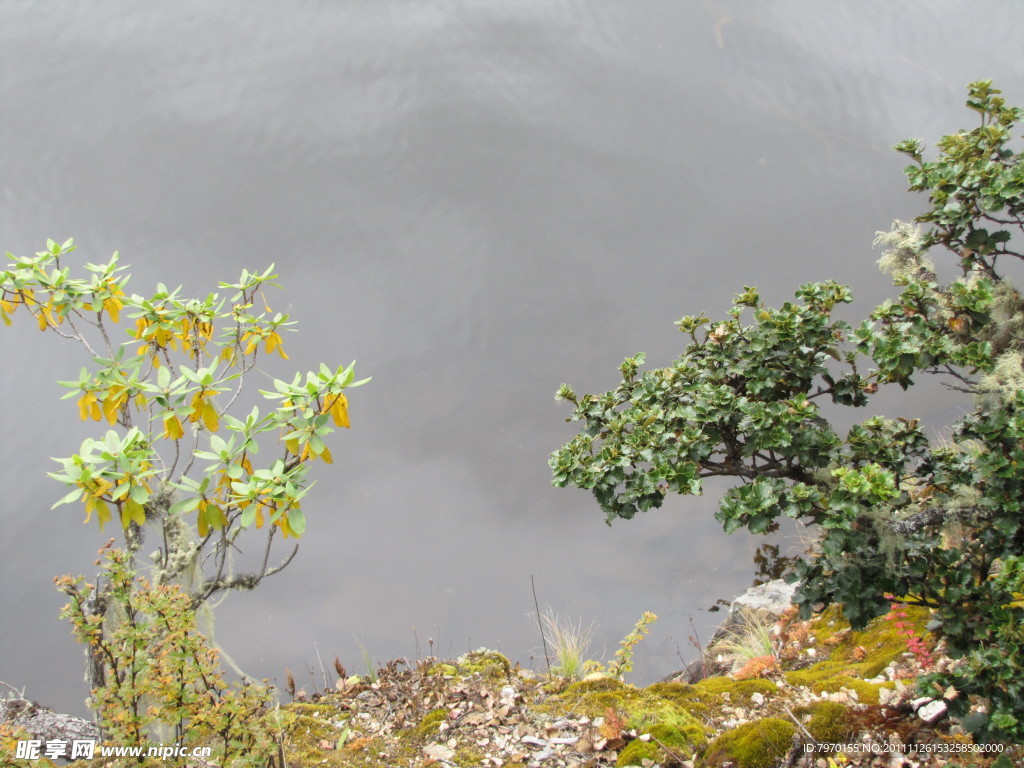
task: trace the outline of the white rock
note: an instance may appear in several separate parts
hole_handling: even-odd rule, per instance
[[[895,689],[885,688],[879,688],[879,704],[882,706],[888,706],[896,702],[898,702],[900,695]]]
[[[917,710],[917,716],[929,725],[933,724],[945,716],[947,712],[947,705],[942,700],[936,700],[924,705]]]
[[[776,616],[782,613],[792,604],[797,585],[785,583],[781,578],[749,589],[733,601],[730,608],[730,615],[742,609],[763,611]]]
[[[449,761],[455,756],[455,750],[445,745],[439,744],[430,744],[424,748],[424,754],[429,758],[440,761]]]
[[[764,695],[759,692],[755,692],[751,694],[751,701],[754,705],[760,707],[764,705],[765,699]]]
[[[926,697],[928,696],[914,699],[910,703],[912,708],[916,711],[925,705],[933,701],[934,700],[930,697]]]

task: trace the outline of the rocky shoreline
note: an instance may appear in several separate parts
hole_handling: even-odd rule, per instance
[[[879,617],[861,632],[851,630],[836,605],[807,621],[800,620],[792,604],[793,586],[773,581],[738,596],[700,662],[641,689],[612,676],[594,674],[579,680],[548,676],[518,667],[498,652],[482,649],[452,660],[391,661],[372,678],[340,675],[329,692],[299,693],[280,709],[282,750],[287,768],[335,767],[486,768],[575,768],[680,766],[684,768],[840,768],[844,766],[876,766],[880,768],[1003,768],[1024,763],[1024,749],[1010,745],[977,745],[948,715],[944,697],[957,695],[952,690],[921,698],[913,685],[925,662],[933,669],[952,664],[926,632],[927,613],[921,609],[903,609],[900,632],[893,617]],[[907,648],[907,631],[922,639],[916,654]],[[85,768],[99,768],[102,760],[74,763]]]

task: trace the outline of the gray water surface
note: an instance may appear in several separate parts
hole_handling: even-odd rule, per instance
[[[783,301],[803,282],[834,277],[855,287],[860,315],[887,289],[870,246],[876,231],[920,211],[925,202],[908,195],[892,144],[912,134],[928,141],[973,122],[963,103],[967,81],[993,77],[1012,103],[1023,104],[1019,3],[946,0],[890,2],[486,2],[482,0],[122,3],[0,2],[0,247],[24,255],[72,235],[87,261],[120,251],[140,294],[161,281],[200,295],[249,268],[276,262],[284,290],[268,298],[299,321],[302,332],[286,339],[295,369],[351,361],[373,383],[351,394],[352,429],[339,436],[306,509],[309,528],[293,566],[251,594],[232,596],[218,611],[217,638],[248,673],[280,679],[287,664],[310,689],[317,651],[360,671],[357,637],[377,659],[496,646],[526,666],[541,667],[529,578],[535,577],[540,602],[598,627],[593,655],[607,657],[645,609],[662,616],[636,654],[635,682],[652,681],[695,657],[690,618],[706,639],[715,618],[705,609],[751,584],[757,537],[724,535],[712,517],[716,497],[670,500],[663,509],[609,528],[588,493],[550,487],[546,455],[574,433],[553,393],[563,380],[582,392],[614,387],[620,360],[643,349],[654,365],[674,358],[684,341],[671,322],[684,313],[722,314],[743,284],[757,284],[770,302]],[[106,537],[69,506],[48,509],[63,491],[44,474],[102,426],[82,424],[55,380],[75,378],[85,356],[21,322],[0,332],[2,392],[0,595],[0,678],[58,710],[83,711],[82,657],[58,615],[53,575],[94,571],[94,550]],[[940,421],[955,412],[956,400],[932,391],[913,403]]]

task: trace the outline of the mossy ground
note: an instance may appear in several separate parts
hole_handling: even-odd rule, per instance
[[[428,661],[414,670],[382,672],[379,686],[360,685],[311,703],[295,703],[284,708],[294,714],[286,752],[289,768],[397,766],[497,766],[518,768],[535,763],[541,744],[557,745],[564,764],[602,766],[678,766],[689,760],[698,768],[772,768],[791,752],[804,731],[821,743],[839,743],[858,738],[857,727],[880,713],[878,691],[895,683],[877,678],[894,664],[911,662],[905,642],[890,621],[880,618],[861,631],[852,631],[838,609],[830,609],[807,623],[790,616],[781,626],[781,635],[799,640],[800,649],[767,677],[740,681],[727,676],[710,677],[695,684],[664,682],[640,688],[606,676],[575,682],[519,674],[503,655],[481,650],[452,661]],[[917,633],[926,638],[924,611],[909,611]],[[418,694],[420,700],[398,704],[387,699]],[[917,723],[901,732],[917,734],[921,726]],[[891,719],[878,721],[891,731]]]
[[[873,682],[886,668],[907,654],[907,639],[899,634],[894,623],[883,617],[876,618],[861,631],[854,631],[842,615],[841,606],[831,606],[811,624],[810,633],[815,648],[828,654],[826,658],[805,668],[787,672],[784,677],[789,684],[811,688],[816,693],[835,693],[844,689],[854,691],[859,701],[868,704],[879,704],[880,688],[893,688],[892,681]],[[906,610],[908,620],[916,633],[934,648],[934,641],[925,628],[928,618],[928,610],[909,606]]]
[[[796,729],[793,723],[779,718],[762,718],[739,726],[718,736],[709,746],[702,765],[712,768],[727,766],[734,768],[773,768],[791,749]]]
[[[761,678],[738,680],[728,676],[710,677],[695,684],[663,682],[640,688],[606,676],[575,682],[520,671],[501,654],[481,648],[452,661],[429,659],[414,665],[395,661],[380,670],[377,682],[353,679],[338,683],[336,691],[282,706],[283,750],[288,768],[477,768],[525,768],[529,765],[588,765],[595,768],[649,764],[666,768],[692,762],[695,768],[771,768],[788,755],[792,764],[803,766],[795,747],[806,733],[821,743],[845,743],[868,733],[884,743],[894,732],[904,739],[935,742],[971,737],[950,734],[948,721],[930,729],[912,716],[878,705],[879,691],[896,685],[892,678],[920,672],[892,622],[880,617],[859,633],[852,630],[835,607],[804,623],[789,615],[779,623],[780,664]],[[924,611],[907,611],[918,635],[926,639]],[[972,768],[989,768],[993,759],[981,758],[961,763]],[[945,766],[944,762],[921,762],[922,766]],[[98,760],[81,768],[100,768]]]

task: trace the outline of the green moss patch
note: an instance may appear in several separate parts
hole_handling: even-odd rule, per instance
[[[712,677],[700,681],[692,686],[694,698],[715,707],[727,702],[733,705],[749,705],[754,692],[769,695],[777,693],[778,687],[774,682],[764,679],[757,679],[738,681],[725,677]]]
[[[879,704],[879,691],[883,688],[894,688],[895,684],[891,682],[877,684],[846,674],[843,668],[823,662],[810,668],[786,673],[786,679],[791,685],[807,687],[816,693],[836,693],[844,689],[856,692],[857,701],[868,704]]]
[[[465,768],[476,768],[482,764],[482,760],[485,758],[485,754],[476,748],[470,747],[463,747],[458,749],[452,759],[455,765]]]
[[[862,631],[853,631],[841,612],[841,606],[832,605],[812,623],[811,633],[820,652],[829,651],[828,657],[805,669],[787,672],[785,678],[791,685],[807,687],[818,693],[837,692],[844,688],[856,692],[859,701],[869,704],[877,704],[879,700],[879,689],[883,687],[893,688],[892,682],[876,684],[867,681],[878,676],[893,662],[907,652],[906,638],[900,635],[892,621],[880,616],[873,620]],[[930,617],[927,609],[910,606],[905,609],[908,623],[913,625],[918,635],[923,638],[929,636],[924,626]]]
[[[651,742],[646,741],[634,740],[627,745],[619,754],[616,763],[616,768],[625,768],[628,766],[641,766],[644,760],[649,760],[656,763],[660,762],[662,753],[658,746]]]
[[[410,734],[414,737],[420,739],[425,740],[433,736],[439,731],[441,724],[447,720],[448,716],[448,711],[442,707],[431,711],[424,716],[419,724],[414,728],[410,730]]]
[[[650,736],[649,740],[633,740],[620,754],[616,766],[631,765],[635,763],[626,761],[636,760],[637,766],[644,757],[662,765],[674,765],[691,758],[703,750],[707,743],[707,737],[703,726],[688,716],[644,728],[641,735]],[[653,750],[646,748],[653,745]]]
[[[851,711],[844,705],[836,702],[826,701],[818,701],[807,708],[810,718],[806,725],[808,731],[818,742],[837,743],[845,742],[854,730],[851,720]]]
[[[882,616],[874,619],[861,631],[853,631],[843,616],[841,605],[833,605],[823,612],[813,624],[811,632],[816,639],[819,651],[829,650],[828,659],[818,664],[829,664],[837,670],[841,668],[865,679],[876,677],[889,665],[908,650],[906,639],[899,634],[894,622]],[[930,617],[928,609],[908,605],[905,610],[907,616],[906,622],[912,625],[920,638],[931,639],[925,627]]]
[[[792,723],[778,718],[763,718],[740,726],[719,736],[708,747],[703,764],[709,768],[720,768],[730,764],[735,768],[774,768],[778,761],[787,754],[792,745],[796,729]]]
[[[487,679],[508,679],[512,674],[512,667],[510,661],[501,653],[485,649],[480,649],[465,654],[458,659],[456,663],[460,672],[471,675],[478,675]]]
[[[693,687],[677,684],[656,684],[641,690],[608,677],[575,683],[559,694],[552,696],[537,708],[557,717],[571,712],[575,716],[585,715],[592,718],[607,716],[609,709],[625,719],[628,726],[642,731],[661,725],[674,729],[673,739],[683,738],[688,746],[704,742],[705,732],[698,718],[707,710],[706,706],[694,698]]]

